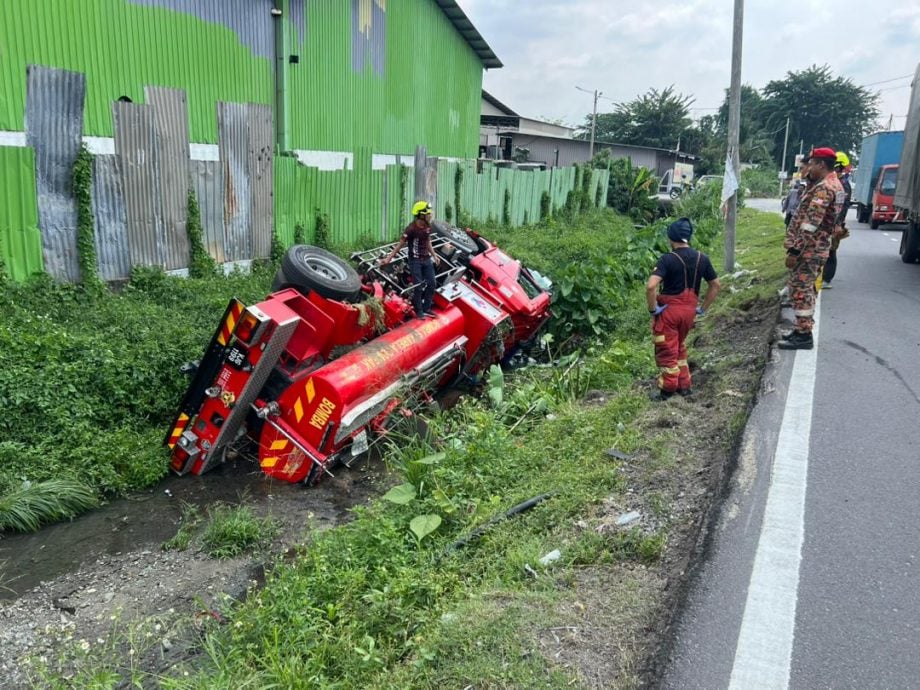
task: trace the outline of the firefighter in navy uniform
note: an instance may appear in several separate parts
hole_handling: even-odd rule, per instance
[[[689,218],[682,218],[669,225],[667,232],[672,251],[661,256],[646,286],[647,305],[652,318],[651,324],[655,348],[656,363],[659,369],[658,391],[652,396],[656,399],[666,399],[676,393],[687,397],[693,390],[685,341],[697,315],[703,315],[713,302],[720,291],[720,284],[709,256],[688,246],[694,230]],[[702,279],[707,281],[707,290],[702,305],[698,304]]]
[[[800,205],[787,231],[784,246],[786,250],[786,266],[790,271],[788,280],[789,294],[796,319],[795,329],[784,336],[779,344],[780,349],[812,349],[816,292],[815,283],[821,274],[830,252],[832,237],[844,202],[845,192],[834,171],[837,156],[832,148],[818,148],[813,150],[807,160],[805,171],[810,183],[803,195]]]

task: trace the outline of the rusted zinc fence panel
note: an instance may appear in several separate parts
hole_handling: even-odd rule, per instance
[[[246,104],[230,103],[218,103],[218,123],[220,158],[224,169],[225,192],[224,201],[225,247],[227,261],[237,261],[251,258],[252,243],[250,235],[251,217],[251,182],[249,172],[249,110]]]
[[[156,155],[154,159],[158,184],[158,200],[164,241],[160,258],[161,264],[167,269],[178,269],[188,266],[189,246],[186,227],[189,180],[189,134],[187,101],[185,91],[158,87],[145,87],[146,97],[154,113]]]
[[[26,142],[35,152],[37,205],[39,226],[41,231],[45,270],[57,280],[75,282],[80,280],[76,238],[77,220],[77,206],[72,191],[72,170],[82,143],[83,108],[86,85],[85,76],[81,73],[30,65],[27,70],[27,88],[25,118]]]
[[[27,147],[0,147],[0,258],[3,262],[8,276],[19,282],[32,274],[42,272],[43,268],[41,233],[38,228],[38,214],[36,202],[36,168],[34,151]]]
[[[128,278],[131,272],[131,256],[127,224],[125,201],[116,156],[112,155],[96,155],[93,161],[92,202],[94,219],[97,266],[100,278],[109,281],[122,280]]]
[[[113,113],[115,132],[115,146],[125,201],[127,226],[132,266],[163,266],[161,258],[165,253],[166,242],[159,200],[159,180],[157,164],[156,123],[152,106],[122,102],[114,102]]]
[[[220,263],[227,261],[225,247],[224,210],[225,205],[224,198],[225,189],[224,170],[220,161],[195,161],[190,162],[192,188],[195,194],[199,208],[203,234],[203,242],[209,255]]]
[[[273,184],[273,115],[270,107],[256,104],[248,104],[249,123],[248,128],[248,155],[247,162],[250,179],[250,188],[251,258],[267,258],[270,254],[273,225],[273,208],[272,204]]]

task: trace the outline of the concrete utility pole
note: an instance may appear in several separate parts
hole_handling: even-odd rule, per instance
[[[787,116],[785,132],[784,145],[781,168],[782,168],[782,175],[779,186],[779,192],[781,198],[782,196],[783,188],[783,184],[787,177],[786,174],[786,160],[789,135],[790,117]]]
[[[593,93],[593,105],[591,129],[589,155],[589,159],[593,159],[594,146],[595,140],[596,121],[597,113],[597,103],[599,96],[603,93],[595,89],[593,92],[582,88],[576,85],[575,89],[588,93]]]
[[[743,0],[734,0],[733,40],[731,78],[729,105],[729,119],[728,148],[731,155],[731,163],[737,176],[740,190],[740,156],[739,152],[740,136],[741,68],[743,27]],[[729,272],[734,271],[735,257],[735,231],[736,227],[738,190],[727,201],[724,255],[724,271]]]

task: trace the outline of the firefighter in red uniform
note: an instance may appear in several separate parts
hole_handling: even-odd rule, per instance
[[[836,153],[832,148],[815,148],[808,157],[804,173],[810,183],[803,195],[798,209],[787,230],[784,245],[786,252],[786,266],[790,271],[788,280],[789,294],[796,319],[795,329],[784,336],[779,344],[780,349],[812,349],[816,293],[815,284],[830,253],[832,236],[845,199],[843,188],[835,173]]]
[[[683,396],[690,395],[692,384],[685,341],[697,315],[703,315],[713,302],[720,290],[720,284],[709,256],[688,246],[694,229],[688,218],[682,218],[669,225],[667,232],[672,251],[661,256],[646,286],[647,305],[652,318],[651,324],[655,348],[656,363],[659,369],[658,390],[653,398],[666,399],[677,393]],[[707,290],[701,307],[698,302],[702,279],[707,281]]]

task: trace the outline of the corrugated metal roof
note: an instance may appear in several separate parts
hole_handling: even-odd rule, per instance
[[[499,68],[504,65],[498,58],[464,12],[454,0],[434,0],[478,56],[485,68]]]

